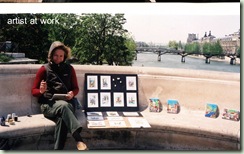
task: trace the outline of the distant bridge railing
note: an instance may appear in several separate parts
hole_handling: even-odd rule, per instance
[[[230,63],[231,65],[235,65],[236,63],[236,58],[239,58],[237,54],[236,53],[224,52],[224,53],[220,55],[221,54],[204,54],[197,52],[190,52],[190,53],[183,50],[177,50],[173,48],[165,47],[137,47],[136,49],[136,53],[149,52],[156,53],[158,56],[158,61],[161,61],[161,55],[169,53],[170,54],[174,54],[181,55],[181,62],[185,63],[185,57],[188,55],[195,55],[193,54],[199,55],[203,55],[206,59],[206,63],[210,64],[210,58],[214,56],[225,57],[225,56],[230,58]],[[137,57],[136,58],[137,60]]]
[[[164,47],[137,47],[136,50],[137,53],[144,52],[151,52],[156,53],[160,55],[168,53],[177,54],[178,54],[182,52],[181,50],[177,50],[172,48]]]

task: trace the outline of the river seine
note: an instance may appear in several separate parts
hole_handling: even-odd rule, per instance
[[[236,65],[230,65],[230,61],[228,60],[221,60],[214,58],[216,59],[211,58],[210,60],[210,64],[206,64],[204,58],[196,58],[188,56],[185,57],[185,63],[181,63],[181,57],[180,55],[176,55],[168,54],[161,55],[161,61],[157,61],[158,56],[157,54],[151,53],[141,53],[137,54],[137,60],[134,60],[132,66],[151,67],[171,68],[190,69],[202,70],[215,71],[225,72],[240,73],[240,60],[238,57]]]

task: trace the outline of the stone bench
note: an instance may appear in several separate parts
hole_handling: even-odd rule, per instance
[[[74,65],[77,75],[80,88],[80,93],[76,96],[80,101],[84,100],[84,81],[85,73],[125,74],[138,74],[139,111],[150,124],[152,128],[114,128],[88,129],[85,114],[82,110],[77,110],[76,114],[83,126],[82,136],[90,149],[150,149],[187,150],[240,150],[240,122],[221,119],[221,115],[215,119],[204,117],[205,107],[206,103],[217,103],[221,112],[223,108],[230,108],[240,110],[240,74],[188,70],[134,67],[110,66],[96,66]],[[0,143],[6,142],[5,148],[15,150],[49,150],[53,149],[53,135],[55,123],[43,117],[40,111],[39,105],[36,98],[31,95],[31,87],[35,77],[35,74],[41,65],[29,65],[0,65],[0,116],[15,112],[19,117],[19,121],[14,125],[0,126]],[[163,104],[163,111],[158,113],[149,112],[148,105],[150,97],[158,97]],[[176,99],[180,102],[181,109],[178,114],[168,114],[166,111],[166,103],[167,99]],[[72,137],[69,135],[64,149],[75,150],[75,143]]]

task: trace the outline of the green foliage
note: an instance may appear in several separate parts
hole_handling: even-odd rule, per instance
[[[173,48],[177,50],[179,46],[179,45],[174,39],[173,41],[169,41],[168,46],[171,48]]]
[[[198,42],[194,42],[192,43],[188,43],[185,45],[185,49],[186,53],[191,54],[201,54],[200,45]]]
[[[123,29],[123,25],[126,21],[123,14],[115,14],[114,16],[110,14],[82,14],[81,19],[81,36],[78,45],[80,50],[74,52],[75,56],[78,58],[80,63],[85,64],[94,64],[101,65],[105,63],[109,65],[127,65],[131,63],[127,58],[130,54],[130,52],[126,46],[126,39],[124,36],[128,30]]]
[[[19,51],[24,52],[27,57],[37,59],[44,60],[44,54],[46,59],[47,56],[44,53],[43,49],[47,48],[48,39],[47,34],[48,36],[48,31],[44,28],[43,27],[44,25],[37,23],[39,24],[30,24],[26,21],[30,21],[30,20],[35,18],[39,19],[43,16],[40,14],[2,14],[4,15],[0,15],[0,20],[2,31],[1,30],[1,35],[3,36],[0,41],[3,42],[8,40],[9,41],[16,42],[14,43],[18,44]],[[11,20],[15,20],[16,19],[25,19],[27,24],[18,24],[16,23],[8,24]]]
[[[117,14],[113,15],[109,14],[83,14],[79,15],[75,14],[4,14],[0,16],[0,24],[1,28],[0,33],[0,42],[9,41],[17,43],[20,51],[25,53],[28,58],[38,59],[40,64],[47,61],[47,56],[50,44],[54,41],[60,41],[70,47],[74,57],[78,59],[78,64],[97,64],[101,65],[104,63],[111,65],[131,65],[135,48],[132,47],[134,42],[132,38],[129,42],[126,36],[127,32],[123,27],[126,21],[123,14]],[[36,18],[37,24],[8,24],[8,19],[18,19],[25,19],[29,21]],[[59,21],[54,24],[42,24],[40,20],[50,20],[53,19]]]
[[[7,55],[0,53],[0,62],[9,62],[12,58],[13,60],[13,58]]]
[[[219,41],[218,41],[214,43],[209,43],[205,42],[202,47],[202,51],[203,55],[210,56],[222,56],[223,54],[223,50],[221,46]]]
[[[241,50],[239,46],[236,53],[236,56],[239,58],[241,58]]]

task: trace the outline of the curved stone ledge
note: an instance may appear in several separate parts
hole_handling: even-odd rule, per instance
[[[87,73],[115,73],[125,74],[130,73],[143,75],[160,76],[176,76],[180,77],[199,78],[210,79],[221,80],[236,81],[240,81],[240,73],[214,72],[216,71],[206,71],[200,70],[202,71],[187,69],[173,69],[169,68],[147,67],[141,67],[119,66],[111,66],[89,65],[73,65],[76,70],[77,74],[82,73],[80,74]],[[37,70],[41,65],[37,64],[33,65],[32,64],[29,64],[25,65],[0,65],[0,75],[17,74],[35,74]]]
[[[150,124],[152,128],[130,129],[88,129],[86,126],[86,119],[83,112],[77,110],[77,115],[84,127],[82,134],[90,149],[152,149],[187,150],[240,150],[240,121],[236,122],[222,119],[221,114],[223,108],[228,108],[240,110],[240,73],[227,73],[219,72],[175,69],[140,67],[106,66],[78,65],[73,65],[76,71],[80,88],[80,92],[77,96],[79,100],[84,100],[84,81],[85,73],[127,74],[138,74],[138,80],[139,108],[142,115]],[[0,65],[0,106],[0,115],[6,115],[13,112],[18,113],[20,122],[16,122],[16,124],[5,127],[0,126],[0,138],[8,138],[12,149],[18,150],[39,149],[53,149],[53,141],[52,134],[54,130],[54,123],[44,118],[40,111],[37,99],[31,96],[31,87],[37,71],[41,65],[28,65]],[[218,105],[220,110],[220,116],[215,119],[204,117],[205,107],[206,103],[214,103]],[[161,101],[163,105],[163,111],[159,113],[155,113],[149,112],[148,105],[150,97],[158,97]],[[178,114],[168,114],[166,111],[166,103],[167,99],[176,99],[180,102],[181,109]],[[65,149],[75,149],[75,144],[73,138],[69,135]],[[33,117],[26,117],[29,113]]]

